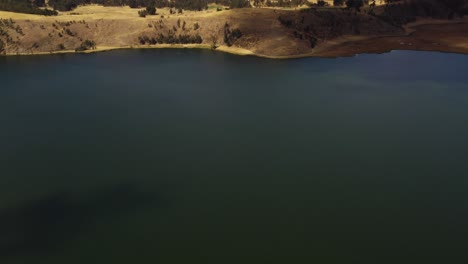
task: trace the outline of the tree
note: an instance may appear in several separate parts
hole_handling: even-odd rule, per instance
[[[129,7],[132,8],[138,8],[139,6],[137,0],[129,0],[128,3]]]
[[[203,41],[202,37],[198,34],[194,37],[194,42],[198,44],[201,44]]]
[[[96,43],[94,41],[90,40],[88,40],[88,39],[84,41],[84,46],[90,49],[96,49]]]
[[[364,0],[346,0],[346,5],[348,9],[357,9],[355,10],[360,11],[361,8],[364,4]]]
[[[139,16],[144,18],[145,17],[148,15],[148,11],[146,10],[139,10],[138,13]]]
[[[438,0],[444,3],[452,12],[451,13],[448,17],[453,18],[454,14],[461,14],[463,17],[463,8],[465,4],[467,8],[468,6],[468,2],[465,0]],[[465,12],[468,11],[468,10],[465,9]]]
[[[216,31],[212,33],[211,32],[209,39],[211,45],[211,49],[214,50],[217,48],[218,40],[218,32]]]
[[[333,3],[334,6],[343,6],[344,2],[344,0],[334,0]]]
[[[4,54],[5,52],[5,44],[0,38],[0,54]]]
[[[148,15],[156,15],[156,11],[157,11],[155,7],[153,6],[148,6],[146,9]]]
[[[231,0],[230,4],[230,8],[242,8],[251,7],[250,2],[249,0]]]
[[[226,22],[224,26],[224,41],[229,47],[232,46],[231,31],[228,23]]]
[[[82,42],[80,46],[75,49],[76,52],[85,51],[91,49],[96,49],[96,43],[93,41],[88,39],[83,42]]]
[[[328,3],[323,0],[318,0],[317,5],[320,7],[328,6]]]
[[[55,9],[61,11],[69,11],[76,8],[82,2],[75,0],[49,0],[48,4],[54,8]]]
[[[41,7],[45,6],[45,4],[44,0],[0,0],[0,10],[5,11],[9,11],[21,13],[26,13],[42,15],[48,16],[57,15],[58,13],[52,10],[48,9],[42,9],[37,7]]]
[[[242,37],[242,32],[238,29],[231,30],[229,24],[226,22],[224,26],[224,41],[226,44],[229,47],[233,45],[234,41]]]
[[[44,7],[45,5],[45,0],[33,0],[33,4],[36,6],[40,7]]]

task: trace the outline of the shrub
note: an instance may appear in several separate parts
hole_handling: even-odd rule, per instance
[[[96,49],[96,43],[94,41],[90,40],[86,39],[88,40],[86,40],[81,44],[87,49]]]
[[[210,45],[212,50],[215,50],[218,46],[217,47],[218,41],[218,34],[216,32],[212,32],[214,33],[210,34]]]
[[[243,36],[242,35],[242,34],[240,30],[238,29],[234,29],[231,34],[233,38],[237,39]]]
[[[328,6],[328,3],[323,0],[318,0],[317,5],[317,6],[321,7]]]
[[[239,29],[235,29],[231,31],[230,27],[228,23],[225,23],[224,30],[224,42],[225,42],[227,46],[232,46],[235,40],[243,36],[240,30]]]
[[[149,37],[145,35],[141,36],[138,37],[138,38],[141,45],[143,45],[147,43],[148,41],[149,43]]]
[[[0,39],[0,54],[5,54],[5,42],[4,44],[3,40]]]
[[[69,35],[70,36],[75,36],[75,33],[71,31],[71,30],[67,28],[66,30],[65,28],[65,33]]]
[[[198,34],[194,37],[194,42],[198,44],[201,44],[203,41],[202,37]]]
[[[82,42],[80,46],[75,49],[76,52],[85,51],[91,49],[96,49],[96,43],[93,41],[88,39],[83,42]]]
[[[82,52],[87,50],[82,46],[81,45],[75,49],[75,52]]]
[[[155,7],[154,6],[150,6],[146,8],[147,14],[150,15],[156,15],[156,11],[157,11]]]
[[[355,10],[360,11],[361,8],[364,4],[364,0],[346,0],[346,5],[348,9],[357,9]]]
[[[281,24],[287,27],[290,27],[293,23],[293,21],[292,20],[282,16],[279,16],[278,19]]]
[[[344,4],[344,0],[334,0],[333,3],[334,6],[343,6]]]
[[[148,11],[146,10],[139,10],[138,13],[139,16],[144,18],[145,17],[148,15]]]

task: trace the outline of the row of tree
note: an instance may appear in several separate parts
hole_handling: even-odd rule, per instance
[[[146,9],[139,10],[138,13],[140,17],[145,17],[149,15],[156,15],[157,13],[157,9],[153,6],[150,6],[146,7]]]
[[[246,8],[251,7],[250,2],[249,0],[216,0],[215,3],[221,5],[228,6],[231,8]]]
[[[275,1],[267,0],[265,3],[266,6],[273,7],[295,7],[302,6],[310,3],[306,0],[279,0]],[[258,6],[257,2],[262,0],[256,0],[254,3],[254,5]]]
[[[383,13],[378,15],[379,18],[389,23],[399,26],[415,21],[417,17],[426,17],[440,19],[453,19],[457,17],[461,17],[468,14],[468,0],[426,0],[422,1],[418,0],[404,0],[406,1],[396,2],[385,6]],[[390,1],[392,0],[385,0]]]
[[[448,10],[452,11],[453,14],[457,14],[461,15],[466,12],[466,8],[468,8],[468,0],[397,0],[334,0],[333,3],[334,6],[342,6],[346,5],[347,9],[353,9],[360,10],[364,6],[368,5],[375,6],[376,1],[383,1],[386,5],[386,9],[405,9],[407,15],[418,16],[436,16],[442,14],[441,17],[445,16]],[[326,3],[322,0],[318,0],[319,6],[321,2],[322,3]]]
[[[0,0],[0,10],[15,12],[22,13],[36,14],[49,16],[53,16],[59,14],[54,10],[46,9],[42,8],[38,8],[45,6],[45,0]]]
[[[75,9],[78,5],[97,4],[105,6],[128,6],[132,8],[144,8],[148,7],[161,8],[167,7],[186,10],[196,10],[200,11],[208,8],[208,3],[213,1],[207,0],[49,0],[47,4],[55,10],[39,8],[40,7],[46,7],[46,0],[0,0],[0,10],[47,15],[57,15],[56,10],[61,11],[69,11]],[[240,8],[251,7],[250,0],[217,0],[214,2],[233,8]],[[302,2],[306,0],[279,0],[279,3],[284,3],[285,6],[293,2]],[[254,0],[257,1],[271,1],[269,0]]]
[[[150,7],[159,8],[168,7],[180,9],[191,10],[202,10],[207,8],[208,0],[143,0],[49,0],[49,5],[53,7],[54,9],[62,11],[69,11],[75,8],[79,5],[90,4],[97,4],[107,6],[128,6],[132,8],[141,8]]]
[[[147,44],[151,45],[160,44],[201,44],[203,41],[202,37],[198,34],[193,35],[185,34],[176,35],[174,31],[173,30],[169,30],[169,32],[165,35],[161,33],[160,33],[155,37],[148,37],[147,35],[143,35],[138,38],[140,44],[143,45]]]

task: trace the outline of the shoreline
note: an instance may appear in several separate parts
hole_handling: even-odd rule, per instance
[[[0,55],[0,57],[31,56],[40,56],[66,54],[89,54],[114,51],[119,50],[134,50],[157,49],[194,49],[211,50],[215,52],[220,52],[240,56],[250,56],[267,59],[278,60],[283,60],[307,58],[329,58],[331,59],[353,57],[362,54],[382,54],[394,51],[410,51],[433,52],[468,55],[468,51],[457,51],[418,49],[405,48],[399,49],[391,49],[380,51],[363,51],[341,55],[330,55],[325,52],[320,52],[320,51],[302,54],[287,56],[274,56],[258,54],[246,49],[235,47],[233,48],[225,46],[221,46],[213,50],[208,44],[160,44],[158,45],[136,46],[132,45],[126,46],[102,46],[95,49],[78,52],[70,50],[28,53],[11,53]],[[341,45],[345,45],[354,42],[341,42],[343,43],[329,45],[334,47]],[[386,38],[379,36],[362,39],[365,40],[370,40],[375,39]]]
[[[117,50],[133,50],[156,49],[198,49],[218,51],[235,55],[244,56],[254,56],[263,57],[246,49],[238,48],[236,47],[232,48],[225,46],[221,46],[213,50],[208,44],[157,44],[155,45],[139,45],[117,46],[97,46],[96,49],[91,49],[83,51],[67,50],[44,52],[22,53],[8,53],[0,56],[8,57],[17,56],[41,56],[46,55],[69,54],[90,54],[94,53],[107,52]]]

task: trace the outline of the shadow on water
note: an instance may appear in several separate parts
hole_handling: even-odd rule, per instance
[[[125,184],[103,189],[87,195],[75,195],[68,193],[60,193],[52,194],[37,200],[27,202],[15,207],[0,210],[0,260],[19,256],[44,254],[75,238],[81,233],[92,228],[98,221],[110,221],[124,215],[130,215],[149,208],[162,205],[160,197],[140,191],[134,185]]]

